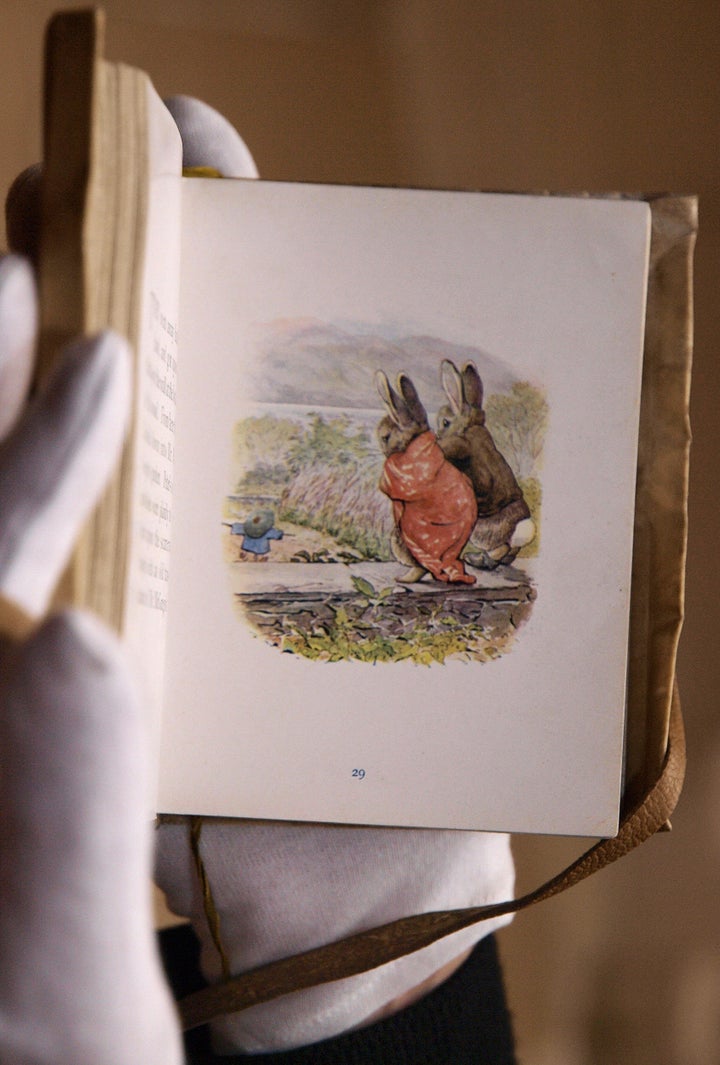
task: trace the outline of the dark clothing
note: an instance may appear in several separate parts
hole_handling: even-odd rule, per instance
[[[495,940],[492,935],[480,941],[469,958],[453,976],[420,1001],[391,1017],[364,1028],[294,1050],[267,1054],[219,1056],[213,1054],[207,1028],[202,1028],[186,1034],[187,1065],[343,1065],[516,1065],[510,1020],[505,999]],[[188,925],[161,932],[161,951],[173,991],[178,998],[205,985],[198,968],[198,945]]]

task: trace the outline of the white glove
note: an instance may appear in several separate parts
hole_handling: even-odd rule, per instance
[[[208,821],[203,827],[200,850],[219,920],[221,945],[229,971],[234,974],[412,913],[490,903],[512,897],[513,865],[507,836],[464,832],[411,831],[267,824],[247,825]],[[361,1025],[414,999],[419,984],[424,991],[453,968],[453,961],[509,918],[482,923],[367,974],[289,995],[213,1023],[214,1046],[222,1053],[280,1050],[314,1042]],[[190,918],[202,944],[201,966],[210,982],[221,980],[224,965],[206,920],[202,892],[188,843],[188,828],[177,824],[162,824],[158,830],[157,881],[166,894],[171,909]],[[257,177],[253,162],[235,130],[212,109],[184,96],[167,102],[183,137],[184,165],[211,165],[227,177]]]
[[[0,944],[0,1057],[14,1063],[119,1065],[144,1060],[160,1065],[180,1060],[177,1032],[153,950],[143,884],[148,852],[143,825],[142,740],[134,698],[114,642],[91,620],[68,615],[51,622],[8,660],[1,699],[6,707],[0,754],[20,771],[4,776]],[[221,939],[232,973],[413,912],[497,901],[512,893],[513,870],[507,837],[457,832],[432,832],[206,823],[200,847],[221,921]],[[75,532],[103,475],[98,457],[109,466],[119,427],[114,415],[126,402],[117,338],[106,337],[71,354],[45,401],[18,427],[0,465],[0,589],[31,614],[41,613]],[[444,974],[460,954],[503,921],[484,923],[366,975],[288,996],[216,1023],[216,1041],[226,1052],[289,1047],[322,1039],[399,1007]],[[158,832],[158,878],[175,910],[191,916],[203,944],[203,966],[211,981],[222,971],[200,902],[197,878],[183,826],[163,825]],[[182,98],[170,104],[184,137],[186,165],[211,164],[228,176],[254,176],[245,147],[228,124],[205,106]],[[0,314],[0,345],[6,338],[9,392],[22,393],[32,331],[24,312],[9,333]],[[22,190],[26,202],[33,202],[32,182]],[[38,840],[28,854],[27,840]]]
[[[179,1065],[182,1059],[176,1016],[157,960],[148,891],[151,857],[146,798],[146,746],[139,706],[115,640],[92,617],[69,611],[51,619],[22,644],[0,643],[0,1061],[13,1065]],[[3,434],[12,429],[0,447],[0,594],[30,620],[41,617],[81,524],[117,457],[128,409],[128,353],[124,341],[111,333],[70,346],[43,394],[23,411],[34,351],[35,299],[31,270],[23,260],[9,256],[0,262],[0,406]]]

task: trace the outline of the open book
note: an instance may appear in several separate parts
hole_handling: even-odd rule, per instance
[[[99,611],[121,631],[144,689],[158,763],[156,811],[170,813],[612,836],[618,824],[624,779],[644,776],[649,734],[665,727],[643,709],[626,731],[634,518],[652,208],[643,200],[364,188],[183,177],[178,131],[143,73],[103,61],[97,14],[58,15],[48,29],[45,242],[41,277],[45,360],[65,335],[110,324],[129,335],[136,352],[134,425],[118,477],[79,546],[70,577],[72,598]]]

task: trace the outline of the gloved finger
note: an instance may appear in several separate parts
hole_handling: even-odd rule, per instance
[[[24,403],[32,375],[37,327],[37,298],[32,271],[28,262],[16,255],[0,257],[0,440],[4,438],[16,420]]]
[[[210,166],[215,168],[225,177],[258,178],[258,172],[251,153],[238,133],[229,121],[212,107],[194,98],[176,94],[165,100],[183,138],[183,166]],[[42,164],[34,164],[17,176],[8,192],[5,206],[6,226],[8,245],[14,251],[26,256],[37,266],[40,245]]]
[[[10,249],[27,257],[37,266],[40,243],[41,219],[40,203],[42,176],[42,168],[39,163],[29,167],[18,175],[11,186],[6,198],[5,209],[7,238]]]
[[[177,125],[183,141],[183,167],[203,166],[216,168],[223,177],[248,178],[258,178],[258,172],[251,154],[241,137],[229,121],[210,106],[194,98],[175,94],[164,101]]]
[[[49,620],[25,644],[15,646],[1,673],[0,702],[0,867],[0,1061],[57,1065],[135,1065],[143,1060],[158,1065],[178,1065],[182,1059],[173,1007],[157,960],[150,899],[151,834],[147,738],[138,700],[116,640],[91,616],[72,611]]]
[[[92,338],[85,338],[67,346],[45,390],[34,400],[0,449],[0,594],[34,618],[42,616],[57,581],[69,557],[80,528],[115,465],[127,422],[130,392],[129,352],[125,339],[109,331]]]

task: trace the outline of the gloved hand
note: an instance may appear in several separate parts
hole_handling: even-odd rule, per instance
[[[152,858],[146,814],[146,747],[139,705],[116,641],[90,616],[67,611],[52,618],[22,643],[0,640],[0,1060],[13,1065],[131,1065],[147,1060],[157,1065],[179,1065],[182,1057],[174,1011],[156,958],[148,886]],[[79,529],[117,457],[128,412],[129,378],[127,344],[112,333],[69,346],[45,391],[23,410],[34,352],[35,298],[32,274],[26,262],[13,256],[0,260],[0,413],[0,586],[6,622],[31,623],[42,615]]]
[[[483,904],[510,898],[513,890],[513,865],[507,836],[455,831],[401,830],[206,821],[198,847],[219,922],[217,938],[208,923],[197,865],[191,852],[188,826],[162,823],[157,832],[157,880],[174,912],[190,917],[202,944],[202,967],[210,982],[413,913]],[[475,942],[508,921],[504,918],[480,924],[369,973],[286,996],[213,1023],[214,1044],[220,1052],[257,1052],[289,1048],[318,1041],[400,1008],[447,976]],[[221,116],[196,100],[178,96],[167,102],[183,138],[184,165],[211,165],[226,177],[256,177],[255,167],[237,133]]]
[[[37,745],[39,780],[28,787],[29,771],[7,779],[8,837],[38,831],[50,806],[48,857],[38,856],[23,867],[8,848],[8,895],[30,915],[3,925],[0,946],[10,960],[0,980],[0,1015],[12,1061],[86,1062],[177,1061],[177,1037],[149,942],[147,910],[140,896],[146,853],[134,760],[142,748],[132,694],[118,653],[109,637],[93,622],[70,615],[51,623],[14,656],[4,687],[10,722],[31,704],[47,743]],[[512,894],[513,869],[507,836],[460,832],[405,831],[285,825],[206,822],[199,848],[219,918],[220,945],[229,971],[233,973],[410,913],[493,902]],[[314,1042],[401,1007],[447,975],[470,946],[505,920],[484,923],[369,973],[258,1006],[214,1024],[215,1044],[224,1051],[260,1051]],[[175,912],[190,916],[203,945],[203,967],[210,981],[223,976],[223,963],[207,921],[186,826],[166,823],[157,830],[157,878]],[[255,176],[252,161],[235,131],[216,113],[194,101],[178,97],[169,104],[183,136],[186,165],[212,165],[227,176]],[[0,558],[19,544],[30,584],[38,566],[47,573],[47,543],[38,537],[29,553],[15,535],[23,517],[10,520],[4,540],[0,532]],[[36,179],[30,177],[15,190],[16,216],[9,229],[21,241],[33,239],[32,209]],[[21,502],[31,481],[13,474],[12,460],[27,472],[36,467],[11,456],[10,474]],[[30,950],[17,931],[21,922],[32,925],[39,945]],[[17,762],[15,733],[11,727],[0,749]],[[77,978],[67,963],[68,950],[77,960]],[[41,994],[29,976],[42,971]],[[42,899],[52,885],[47,918]],[[113,709],[108,717],[96,712],[105,704]],[[85,397],[85,418],[95,409]],[[128,874],[116,879],[116,863]],[[75,725],[68,704],[81,716]],[[56,1050],[64,1038],[71,1050]],[[63,485],[63,470],[58,468],[56,482]],[[111,724],[124,735],[108,735]],[[82,450],[83,433],[73,443]],[[84,779],[72,782],[81,767]]]

